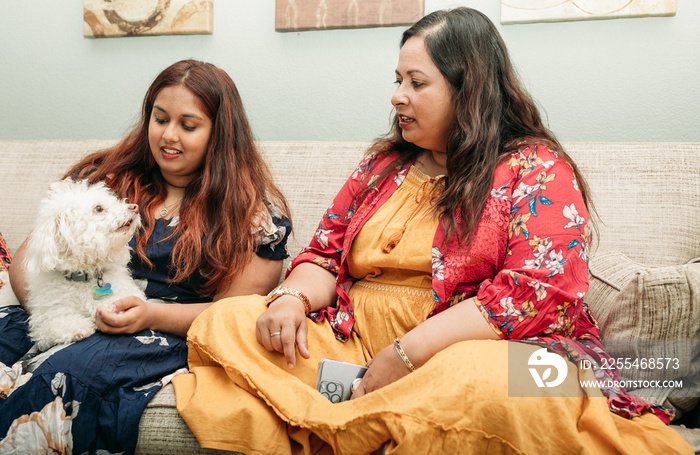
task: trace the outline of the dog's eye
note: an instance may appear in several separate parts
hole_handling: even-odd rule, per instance
[[[102,210],[104,210],[102,206],[98,205],[96,206],[95,206],[93,210],[95,211],[93,212],[100,213],[104,211]]]

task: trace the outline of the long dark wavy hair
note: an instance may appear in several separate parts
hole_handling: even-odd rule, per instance
[[[440,216],[448,237],[456,232],[462,242],[469,243],[480,218],[492,185],[495,169],[499,163],[524,144],[541,143],[558,152],[572,167],[585,203],[589,211],[593,209],[587,184],[574,163],[556,138],[543,123],[538,109],[530,95],[523,89],[513,68],[505,45],[497,29],[485,15],[473,9],[461,7],[455,9],[436,11],[424,17],[403,33],[401,47],[412,37],[423,37],[427,51],[434,63],[449,83],[452,91],[456,121],[448,138],[445,189],[436,202],[436,211]],[[387,174],[418,158],[425,150],[404,140],[396,114],[391,131],[385,136],[375,141],[369,151],[381,154],[399,152],[401,157],[383,173]]]
[[[75,165],[67,174],[95,181],[102,180],[120,196],[139,205],[144,230],[136,236],[136,252],[143,262],[152,266],[145,254],[145,247],[154,230],[155,222],[154,212],[164,201],[167,195],[166,183],[150,151],[148,136],[148,129],[156,96],[165,87],[180,85],[190,90],[212,122],[212,130],[201,171],[186,187],[180,210],[180,221],[173,234],[178,237],[172,254],[172,262],[175,272],[174,282],[181,281],[194,273],[201,273],[204,279],[202,293],[212,295],[224,284],[230,281],[252,258],[257,246],[257,233],[250,229],[260,210],[266,207],[268,199],[289,219],[289,210],[283,195],[273,182],[271,174],[256,145],[237,88],[226,72],[211,64],[192,60],[184,60],[171,65],[158,75],[147,91],[143,104],[141,118],[133,130],[115,146],[88,156]]]

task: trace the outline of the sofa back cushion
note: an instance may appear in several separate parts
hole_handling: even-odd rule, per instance
[[[620,251],[635,261],[652,266],[684,264],[700,256],[700,144],[693,143],[563,143],[564,147],[573,158],[590,185],[593,201],[600,216],[598,226],[600,233],[597,251]]]
[[[680,265],[700,255],[700,144],[678,143],[564,143],[565,147],[577,163],[591,187],[593,199],[601,219],[598,251],[620,251],[635,261],[649,265]],[[294,255],[309,241],[324,211],[363,155],[369,144],[362,142],[331,142],[261,141],[260,146],[277,182],[289,200],[294,226],[294,237],[290,239],[289,252]],[[115,140],[78,140],[74,141],[0,141],[0,229],[12,253],[29,233],[34,220],[38,204],[51,182],[61,177],[73,163],[86,154],[113,145]]]

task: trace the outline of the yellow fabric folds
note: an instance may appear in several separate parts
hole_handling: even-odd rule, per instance
[[[470,341],[458,343],[441,352],[415,372],[396,382],[357,400],[334,404],[315,391],[317,363],[322,356],[364,363],[361,345],[357,339],[342,343],[334,340],[327,324],[309,322],[309,343],[312,359],[300,359],[296,370],[287,370],[282,356],[265,351],[254,339],[255,320],[264,309],[263,297],[255,296],[229,299],[217,303],[197,318],[190,333],[190,374],[174,377],[178,409],[203,447],[237,451],[249,454],[315,453],[320,450],[340,454],[371,453],[388,440],[392,441],[388,453],[481,453],[498,454],[627,453],[636,455],[648,453],[693,453],[682,438],[652,415],[628,420],[609,412],[605,397],[562,397],[516,398],[507,397],[508,341]],[[538,347],[522,345],[532,350]]]
[[[597,390],[582,391],[578,384],[579,375],[590,374],[567,362],[569,397],[544,396],[533,398],[509,397],[509,354],[527,358],[541,346],[503,341],[467,341],[451,345],[405,378],[355,400],[334,404],[315,390],[319,360],[329,358],[363,365],[379,351],[423,321],[434,306],[431,284],[431,248],[437,221],[425,201],[434,195],[429,190],[436,182],[412,168],[403,184],[367,223],[354,242],[348,260],[353,276],[364,278],[349,289],[356,323],[350,338],[345,344],[336,340],[328,322],[316,323],[307,318],[310,359],[297,358],[297,368],[289,370],[282,355],[266,351],[255,339],[255,321],[265,309],[262,296],[238,297],[217,302],[195,320],[188,334],[190,373],[173,378],[179,411],[203,447],[257,454],[306,454],[327,453],[359,455],[374,452],[389,440],[388,454],[522,454],[693,453],[683,439],[651,414],[629,421],[609,411],[606,398]],[[392,247],[383,249],[389,239]]]

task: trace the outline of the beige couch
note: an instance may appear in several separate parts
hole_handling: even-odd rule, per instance
[[[604,338],[627,336],[633,339],[687,340],[679,344],[685,357],[695,361],[672,373],[687,381],[700,382],[700,354],[696,351],[700,336],[700,217],[700,143],[567,143],[566,147],[588,180],[600,219],[600,243],[590,258],[591,288],[586,298],[601,322]],[[289,251],[294,254],[309,241],[323,212],[365,151],[367,143],[321,142],[260,142],[261,147],[277,182],[287,197],[292,211],[294,237],[290,240]],[[78,141],[0,141],[0,231],[13,252],[30,232],[38,202],[50,182],[60,177],[70,165],[89,152],[111,145],[114,141],[82,140]],[[149,405],[141,421],[137,453],[162,454],[219,453],[201,449],[175,409],[172,385],[158,393]],[[700,413],[695,396],[682,398],[661,396],[654,399],[676,408],[683,425],[674,426],[700,453],[700,428]]]

